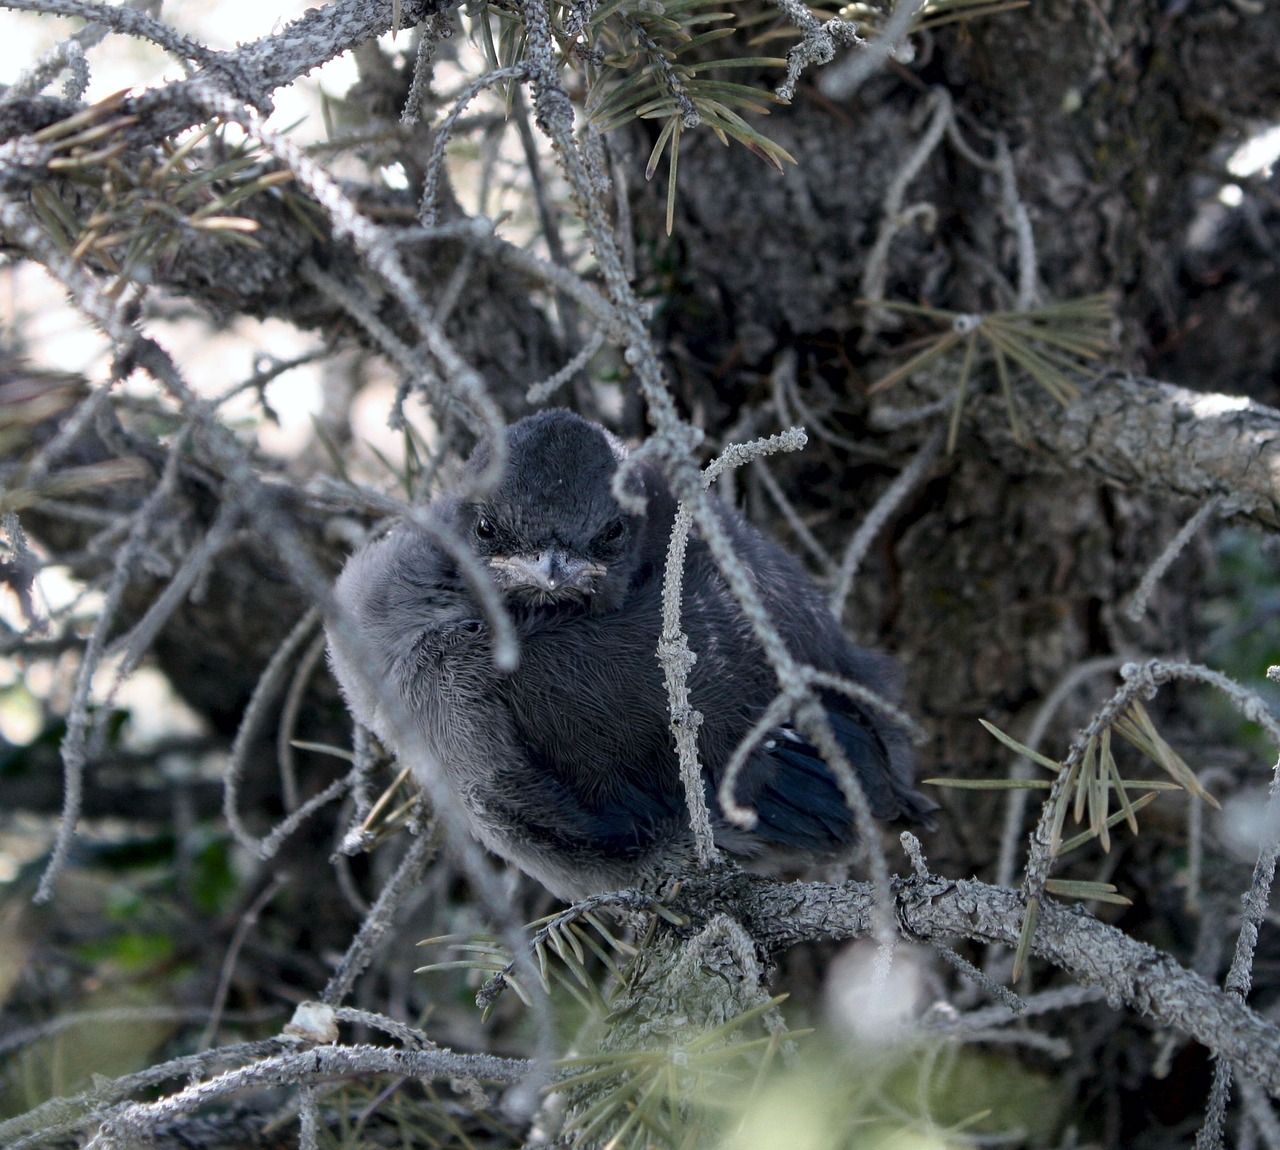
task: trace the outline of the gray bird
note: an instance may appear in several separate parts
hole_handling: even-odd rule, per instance
[[[692,834],[670,729],[667,694],[657,657],[664,564],[676,503],[656,469],[638,466],[629,478],[645,512],[625,511],[610,488],[625,447],[603,428],[562,409],[524,418],[507,429],[508,459],[499,484],[482,496],[441,495],[428,508],[429,529],[407,520],[351,557],[335,586],[341,619],[328,622],[330,662],[354,715],[421,777],[439,770],[478,839],[565,899],[644,883],[687,867],[693,857]],[[730,824],[714,797],[730,755],[779,690],[750,626],[703,543],[694,537],[688,550],[681,621],[697,659],[689,675],[691,702],[705,716],[697,740],[717,845],[741,861],[838,855],[854,841],[853,823],[836,781],[816,749],[787,723],[774,730],[749,759],[735,796],[759,816],[752,830]],[[893,660],[850,644],[800,564],[728,507],[721,521],[790,651],[799,660],[895,697],[897,673]],[[821,696],[829,718],[877,818],[923,821],[935,806],[911,788],[912,762],[905,733],[879,714],[833,692]],[[441,531],[453,533],[472,550],[502,596],[519,642],[518,666],[506,674],[495,667],[490,628],[472,588],[439,540]],[[481,443],[465,467],[466,491],[490,463],[490,449]]]

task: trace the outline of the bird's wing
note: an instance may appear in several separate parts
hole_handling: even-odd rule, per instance
[[[886,656],[856,647],[844,635],[823,598],[796,560],[734,512],[726,509],[723,520],[784,642],[796,659],[879,692],[891,703],[898,699],[899,679],[896,663]],[[775,729],[745,771],[739,799],[756,808],[759,820],[754,836],[781,845],[831,851],[849,843],[853,836],[852,818],[837,780],[815,745],[788,724]],[[835,737],[848,759],[876,818],[924,821],[937,806],[912,788],[913,757],[906,733],[883,716],[835,692],[823,692],[823,703]],[[758,675],[750,678],[748,705],[762,707],[778,690],[771,679],[762,687]],[[740,684],[747,682],[740,668],[732,677]]]
[[[755,832],[758,837],[775,844],[818,850],[833,850],[852,842],[854,823],[838,781],[814,744],[789,725],[776,728],[763,745],[757,794],[751,799],[759,819]],[[903,813],[891,783],[886,753],[873,732],[852,716],[828,710],[833,733],[845,753],[865,793],[874,816],[885,820]]]

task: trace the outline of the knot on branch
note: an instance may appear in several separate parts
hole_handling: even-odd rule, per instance
[[[574,120],[574,113],[572,103],[567,93],[557,85],[542,86],[535,99],[535,122],[557,144],[567,133],[571,132]]]
[[[855,23],[833,18],[825,24],[808,27],[802,39],[787,52],[787,76],[776,90],[777,97],[788,102],[794,97],[795,88],[803,71],[811,65],[826,65],[834,58],[837,47],[852,47],[866,43],[857,33]]]
[[[664,640],[659,643],[658,650],[659,659],[682,675],[687,675],[692,669],[697,660],[697,654],[690,649],[686,637],[682,634],[676,639]]]

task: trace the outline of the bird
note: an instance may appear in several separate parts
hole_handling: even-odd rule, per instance
[[[614,476],[628,453],[621,441],[600,425],[558,407],[529,415],[505,428],[505,462],[496,485],[484,483],[494,461],[493,442],[481,439],[453,487],[351,556],[336,582],[327,627],[329,663],[352,713],[425,784],[443,781],[475,838],[567,902],[618,889],[646,887],[689,869],[697,856],[673,739],[665,678],[657,657],[666,553],[678,503],[656,466],[644,461],[627,468],[627,507],[613,495]],[[702,539],[693,535],[687,550],[680,621],[696,658],[687,676],[690,700],[703,716],[696,738],[716,846],[735,862],[765,868],[844,855],[855,842],[854,821],[833,773],[814,744],[788,721],[770,730],[747,759],[734,798],[755,813],[754,826],[743,827],[725,817],[716,794],[730,757],[780,690],[758,639]],[[897,700],[899,674],[894,659],[850,642],[802,564],[729,505],[717,501],[715,513],[794,659]],[[821,704],[877,819],[927,822],[936,805],[913,789],[910,740],[898,723],[834,690],[822,690]],[[501,667],[491,620],[456,548],[465,548],[501,598],[519,646],[515,667]]]

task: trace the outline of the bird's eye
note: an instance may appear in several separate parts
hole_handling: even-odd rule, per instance
[[[493,540],[497,535],[496,529],[488,518],[480,516],[475,525],[475,533],[477,538],[481,540],[488,541]]]
[[[621,519],[616,519],[604,528],[596,537],[596,542],[603,544],[615,544],[622,539],[626,531],[626,523]]]

